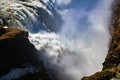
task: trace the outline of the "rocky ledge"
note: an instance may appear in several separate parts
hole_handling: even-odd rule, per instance
[[[39,60],[37,55],[37,51],[34,46],[34,45],[29,42],[28,37],[28,32],[26,31],[21,30],[13,28],[6,28],[0,27],[0,80],[50,80],[50,79],[47,74],[44,66],[41,60]]]

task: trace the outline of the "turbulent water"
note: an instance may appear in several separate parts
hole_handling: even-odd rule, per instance
[[[112,0],[98,0],[91,2],[89,0],[39,0],[5,0],[1,0],[0,5],[0,11],[1,11],[0,15],[1,21],[0,19],[0,24],[10,27],[15,27],[23,29],[28,30],[30,34],[29,38],[32,43],[34,44],[38,51],[38,54],[43,61],[49,73],[49,74],[53,80],[79,80],[84,76],[92,74],[102,69],[102,63],[103,63],[107,53],[109,40],[110,40],[109,27],[109,23],[111,12],[110,7],[111,9]]]

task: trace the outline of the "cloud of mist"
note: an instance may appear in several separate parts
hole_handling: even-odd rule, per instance
[[[66,70],[67,74],[72,75],[73,78],[74,76],[74,80],[79,80],[80,77],[84,75],[89,75],[94,73],[102,69],[102,64],[104,61],[105,57],[106,57],[109,46],[108,45],[111,37],[109,33],[109,23],[111,15],[111,5],[113,0],[99,0],[97,4],[92,10],[88,11],[86,9],[78,7],[72,9],[72,8],[64,10],[61,14],[62,14],[64,22],[64,24],[61,31],[60,36],[62,36],[61,41],[61,42],[71,50],[73,50],[75,56],[67,55],[64,60],[63,58],[63,63],[66,67]],[[77,65],[76,65],[72,63],[77,63]]]
[[[64,23],[60,32],[56,34],[54,33],[40,33],[33,35],[32,36],[31,41],[36,47],[39,51],[40,55],[40,58],[44,61],[45,65],[48,69],[49,72],[53,79],[54,80],[79,80],[84,76],[90,75],[102,69],[102,64],[107,54],[109,41],[111,37],[109,33],[108,27],[110,19],[111,13],[111,12],[110,8],[113,0],[99,0],[98,3],[95,4],[97,5],[91,4],[94,5],[92,9],[90,11],[85,8],[77,7],[79,6],[72,8],[68,8],[60,11],[60,15],[61,14],[64,21]],[[59,4],[66,3],[65,0],[58,0]],[[72,0],[68,0],[67,5],[71,4]],[[87,5],[87,0],[86,3]]]

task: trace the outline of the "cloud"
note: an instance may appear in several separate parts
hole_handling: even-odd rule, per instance
[[[60,5],[69,5],[70,4],[72,0],[56,0],[57,4]]]

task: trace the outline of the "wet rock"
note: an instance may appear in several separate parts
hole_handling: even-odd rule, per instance
[[[26,72],[26,74],[22,75],[21,76],[14,79],[14,77],[10,78],[10,80],[39,80],[39,79],[44,80],[50,80],[50,78],[48,76],[45,68],[42,61],[40,60],[39,59],[37,54],[37,50],[35,49],[34,45],[29,42],[28,36],[28,32],[26,31],[21,30],[13,28],[6,28],[0,27],[0,80],[9,80],[9,79],[3,76],[7,75],[12,76],[14,74],[16,74],[16,71],[13,72],[12,70],[14,69],[18,70],[16,69],[22,70],[18,72],[22,72],[25,70],[23,69],[28,69]],[[28,66],[31,65],[34,67],[32,68],[31,66],[31,72],[30,72],[29,68],[26,67],[30,67]],[[12,74],[9,73],[12,72]]]

